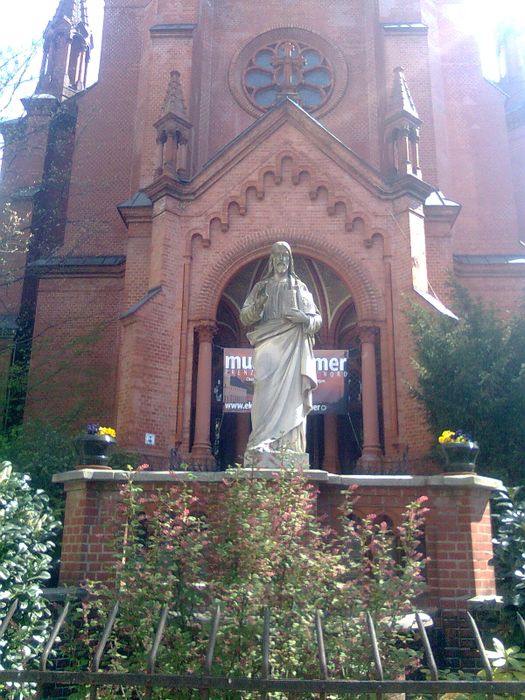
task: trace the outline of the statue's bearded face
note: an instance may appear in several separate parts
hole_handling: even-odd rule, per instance
[[[272,257],[273,267],[276,272],[281,275],[287,272],[289,268],[290,262],[290,256],[288,252],[285,248],[278,248],[272,253]]]

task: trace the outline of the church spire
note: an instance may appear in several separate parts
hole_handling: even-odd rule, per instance
[[[385,164],[388,177],[397,177],[409,174],[421,178],[421,172],[419,160],[419,145],[421,120],[409,89],[403,67],[395,67],[394,72],[394,78],[385,121]]]
[[[87,70],[90,54],[93,44],[88,22],[86,0],[60,0],[54,16],[48,24],[44,33],[44,46],[43,59],[36,94],[50,94],[61,100],[74,94],[84,89],[86,84]]]

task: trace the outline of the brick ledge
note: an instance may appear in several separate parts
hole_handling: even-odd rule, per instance
[[[332,486],[349,487],[353,485],[383,487],[416,487],[479,488],[487,490],[503,489],[503,485],[500,480],[473,474],[438,475],[428,476],[390,475],[367,475],[363,474],[345,475],[332,474],[322,470],[305,470],[304,475],[308,481],[325,483]],[[130,479],[140,483],[173,481],[178,482],[204,482],[208,483],[219,482],[229,478],[228,472],[155,471],[131,472],[120,470],[99,470],[86,468],[55,474],[52,479],[53,483],[63,483],[88,481],[105,482],[124,482]],[[240,470],[241,478],[249,478],[253,476],[263,479],[274,479],[275,470]]]

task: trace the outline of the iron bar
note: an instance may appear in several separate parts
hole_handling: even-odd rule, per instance
[[[58,618],[53,628],[50,636],[44,648],[39,664],[40,671],[45,672],[47,669],[47,664],[50,653],[68,613],[70,605],[69,601],[67,601]],[[44,687],[43,683],[39,683],[37,688],[36,697],[39,700],[44,697]]]
[[[168,606],[163,606],[159,622],[157,627],[156,632],[148,657],[147,672],[150,676],[154,674],[157,656],[164,632],[169,610]],[[153,685],[151,684],[146,687],[145,700],[151,700],[152,695]]]
[[[418,628],[422,641],[432,681],[438,681],[439,678],[437,666],[424,624],[422,620],[419,611],[415,615]],[[438,694],[432,694],[433,700],[438,700]]]
[[[383,681],[384,677],[383,668],[378,645],[374,622],[369,612],[367,610],[366,617],[366,621],[372,645],[374,660],[376,671],[376,676],[378,681]],[[383,694],[379,690],[376,694],[377,700],[383,700]]]
[[[18,606],[18,599],[15,599],[10,606],[6,615],[0,626],[0,638],[1,640],[10,622]]]
[[[104,628],[103,633],[98,645],[92,662],[91,669],[94,673],[98,673],[100,665],[100,662],[115,622],[118,613],[119,605],[117,601],[113,607]],[[90,691],[90,700],[96,700],[97,696],[97,685],[92,683]]]
[[[488,681],[493,681],[493,671],[484,646],[478,627],[472,615],[467,610],[467,616],[474,634],[476,645],[480,654],[483,666],[486,673]],[[493,693],[488,693],[488,700],[493,700]]]
[[[213,664],[214,654],[220,622],[221,614],[220,604],[217,604],[213,618],[210,636],[208,646],[204,667],[205,672],[207,676],[211,676],[211,672]],[[204,688],[201,694],[203,698],[208,699],[209,697],[209,688]]]
[[[39,666],[41,671],[46,671],[47,667],[48,658],[52,648],[68,613],[70,605],[69,601],[67,601],[54,626],[49,639],[45,647],[41,657]]]
[[[524,637],[525,637],[525,621],[519,612],[517,614],[517,618],[520,629]]]
[[[262,658],[261,677],[264,679],[268,679],[270,675],[270,663],[269,659],[270,655],[270,633],[271,615],[269,607],[267,605],[264,609],[263,622],[262,647]],[[268,693],[263,691],[261,695],[261,700],[268,700]]]
[[[315,628],[317,643],[317,647],[321,678],[328,680],[328,673],[326,655],[322,622],[322,613],[320,610],[316,610],[315,619]],[[319,693],[320,700],[326,700],[326,692],[323,691]]]
[[[509,694],[513,697],[519,697],[518,693],[525,693],[525,681],[451,681],[373,680],[331,680],[313,679],[309,680],[272,678],[268,679],[244,677],[164,674],[130,673],[124,672],[52,671],[0,671],[0,682],[34,683],[43,682],[47,684],[66,685],[70,686],[91,684],[98,687],[115,685],[144,688],[152,681],[156,688],[206,689],[260,692],[327,693],[336,693],[349,695],[360,693],[386,693],[429,694],[453,692],[458,693],[488,693]]]

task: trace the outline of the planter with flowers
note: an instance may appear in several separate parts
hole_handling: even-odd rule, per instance
[[[453,431],[448,429],[443,431],[438,440],[445,462],[444,473],[474,473],[476,462],[479,451],[479,445],[461,430]]]
[[[85,432],[78,437],[77,442],[80,455],[80,468],[88,465],[95,468],[110,469],[109,462],[113,448],[116,444],[116,433],[115,429],[101,426],[97,424],[88,424]]]

